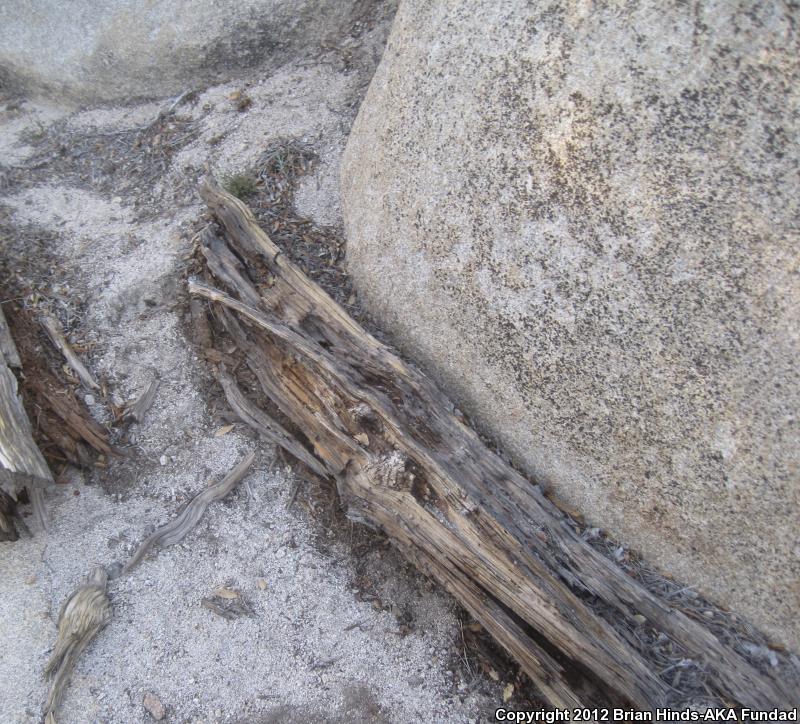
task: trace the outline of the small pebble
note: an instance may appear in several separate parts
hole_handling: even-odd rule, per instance
[[[163,719],[165,715],[165,709],[159,698],[154,694],[149,692],[144,696],[143,703],[144,707],[155,720],[159,721]]]
[[[166,455],[162,455],[159,460],[159,461],[162,466],[166,466],[168,462],[168,459]]]
[[[84,398],[86,404],[88,405],[92,405],[95,403],[95,399],[93,395],[91,394],[86,394]]]

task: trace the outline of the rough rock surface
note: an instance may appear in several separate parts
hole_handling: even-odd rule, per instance
[[[452,4],[409,1],[401,3],[385,54],[349,139],[343,163],[343,200],[350,269],[367,303],[400,344],[431,371],[488,433],[498,438],[529,473],[659,566],[753,619],[778,639],[800,648],[800,567],[797,409],[799,403],[800,285],[798,278],[798,146],[800,91],[798,12],[778,3],[701,1],[690,6],[650,1],[596,8],[587,2],[494,3],[480,0]]]
[[[275,68],[287,61],[320,52],[325,45],[331,45],[374,3],[369,0],[245,0],[234,3],[220,3],[209,0],[117,0],[101,3],[84,0],[69,3],[69,12],[59,0],[20,0],[0,3],[0,80],[2,84],[59,95],[60,100],[104,100],[177,93],[257,65]]]

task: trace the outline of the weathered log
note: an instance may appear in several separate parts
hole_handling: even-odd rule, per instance
[[[190,294],[210,300],[221,323],[242,352],[265,394],[300,432],[293,444],[284,444],[282,434],[270,438],[315,469],[322,468],[334,481],[351,518],[382,529],[411,561],[446,588],[514,656],[551,704],[562,707],[614,704],[651,709],[669,702],[669,685],[625,635],[637,626],[633,617],[645,617],[648,626],[669,636],[677,648],[704,665],[709,683],[725,700],[758,709],[790,706],[799,696],[789,685],[759,671],[700,624],[641,586],[576,535],[565,516],[542,492],[486,447],[455,413],[452,403],[422,374],[408,366],[349,317],[345,311],[289,261],[259,227],[245,205],[209,181],[200,193],[227,233],[228,243],[209,233],[202,238],[208,278],[228,291],[195,280],[189,283]],[[304,455],[291,450],[302,443]],[[242,419],[256,416],[248,409]]]
[[[290,433],[263,411],[249,401],[239,388],[233,378],[221,369],[216,376],[233,411],[238,415],[240,419],[267,439],[291,453],[295,458],[302,462],[312,471],[323,477],[327,477],[328,473],[322,464],[298,442],[294,438]]]
[[[108,431],[94,419],[83,400],[73,389],[72,380],[63,373],[62,367],[47,350],[52,339],[34,313],[13,304],[15,312],[9,321],[17,343],[24,373],[19,381],[26,411],[35,423],[36,439],[43,456],[54,469],[66,462],[81,467],[92,467],[97,456],[92,451],[104,456],[119,454],[108,442]]]
[[[27,527],[17,511],[17,490],[26,487],[37,517],[42,527],[46,529],[47,520],[42,487],[53,483],[52,474],[32,436],[31,426],[18,392],[17,380],[11,368],[22,368],[22,362],[3,311],[0,306],[0,465],[0,540],[12,541],[18,538],[17,527],[27,531]]]
[[[0,310],[0,428],[0,487],[5,495],[0,503],[0,539],[14,539],[16,535],[11,518],[16,516],[17,527],[24,527],[22,520],[16,513],[16,491],[25,487],[40,524],[46,528],[47,520],[44,504],[44,490],[54,483],[51,468],[66,462],[85,467],[93,466],[96,458],[92,451],[107,456],[121,454],[109,444],[107,431],[93,419],[84,402],[75,395],[71,383],[45,349],[47,338],[62,353],[86,386],[97,389],[97,384],[65,339],[56,319],[45,312],[37,319],[32,311],[11,302],[8,322]],[[20,368],[18,381],[10,366]]]
[[[42,487],[53,483],[53,476],[33,438],[30,422],[19,397],[17,379],[7,363],[5,348],[0,363],[0,463],[3,469],[0,478],[0,486],[7,497],[3,507],[6,512],[0,511],[0,527],[4,532],[5,539],[12,540],[16,538],[14,522],[10,516],[15,509],[17,488],[27,487],[30,499],[41,526],[46,529],[47,521]]]

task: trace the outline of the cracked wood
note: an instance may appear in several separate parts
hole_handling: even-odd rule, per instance
[[[709,682],[726,700],[759,709],[789,706],[798,696],[784,683],[757,670],[709,630],[636,583],[626,573],[579,538],[563,514],[541,491],[498,457],[455,415],[452,403],[423,375],[406,364],[356,323],[330,297],[292,264],[260,229],[246,205],[207,181],[200,193],[224,229],[226,240],[208,232],[201,239],[208,283],[193,279],[188,289],[195,298],[207,298],[218,321],[245,356],[246,363],[265,394],[298,433],[288,442],[286,430],[241,401],[223,369],[218,376],[239,416],[313,469],[333,479],[351,518],[381,529],[416,566],[448,589],[519,662],[552,706],[624,705],[648,709],[667,703],[670,686],[624,635],[639,615],[707,669]],[[602,605],[591,607],[588,598]]]

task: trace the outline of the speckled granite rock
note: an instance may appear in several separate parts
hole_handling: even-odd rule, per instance
[[[371,310],[490,434],[495,435],[532,475],[665,570],[746,615],[780,639],[800,649],[800,442],[798,438],[800,324],[798,139],[800,98],[798,11],[787,17],[784,4],[701,0],[691,6],[649,1],[598,9],[588,2],[499,3],[480,0],[446,3],[402,2],[386,52],[356,121],[343,161],[343,198],[350,268]]]
[[[0,3],[0,87],[43,92],[79,101],[104,100],[175,93],[227,78],[241,70],[260,65],[275,68],[287,61],[318,52],[322,43],[338,44],[372,6],[384,0],[244,0],[220,3],[213,0],[72,0],[66,4],[61,0],[16,0]]]

